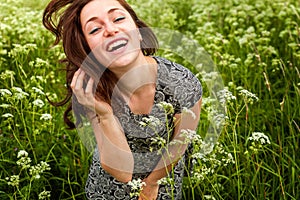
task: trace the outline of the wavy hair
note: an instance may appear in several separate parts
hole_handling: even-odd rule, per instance
[[[59,102],[52,102],[49,98],[48,101],[55,106],[62,106],[70,102],[64,113],[64,121],[70,129],[74,129],[77,125],[81,123],[81,119],[80,114],[84,114],[82,112],[83,108],[76,110],[75,109],[80,107],[80,106],[75,96],[73,97],[73,93],[70,85],[75,72],[76,72],[89,57],[91,62],[87,62],[93,65],[97,64],[97,68],[90,67],[91,72],[86,74],[99,74],[98,79],[99,82],[95,88],[95,98],[100,99],[110,104],[111,104],[111,96],[118,78],[109,70],[96,61],[86,40],[82,31],[80,20],[80,14],[84,6],[93,0],[52,0],[46,7],[43,14],[43,25],[51,32],[55,35],[55,40],[53,46],[57,45],[62,41],[64,51],[66,58],[60,61],[66,65],[66,80],[67,94],[63,100]],[[156,37],[152,30],[148,26],[147,24],[140,20],[135,12],[125,0],[117,0],[131,16],[140,32],[143,39],[140,44],[142,52],[145,56],[150,55],[154,55],[158,48],[158,42]],[[76,118],[76,124],[70,118],[70,112],[74,109]],[[78,105],[72,107],[72,103]],[[73,102],[69,101],[73,98]]]

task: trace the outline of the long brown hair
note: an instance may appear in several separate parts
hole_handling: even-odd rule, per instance
[[[80,14],[83,7],[92,0],[51,0],[45,9],[43,15],[43,25],[56,36],[54,43],[55,46],[62,40],[63,47],[66,57],[66,58],[60,61],[66,64],[66,77],[67,95],[61,102],[53,102],[48,99],[51,104],[55,106],[62,106],[70,102],[64,113],[64,120],[70,129],[72,129],[76,127],[70,118],[70,112],[74,109],[78,108],[78,105],[72,106],[71,100],[73,93],[70,85],[75,72],[77,71],[86,59],[92,55],[89,47],[83,34],[80,21]],[[144,55],[152,55],[158,50],[158,43],[155,35],[149,27],[143,21],[139,19],[135,12],[125,0],[116,0],[127,10],[140,30],[143,39],[141,43],[141,49]],[[105,68],[99,63],[97,63],[102,71],[103,71],[100,76],[99,82],[96,87],[95,97],[104,101],[110,104],[111,102],[111,97],[117,78],[111,71]],[[83,109],[82,108],[77,111],[75,109],[76,125],[81,123],[80,115]],[[73,104],[79,104],[75,96],[74,95]],[[96,61],[92,57],[92,60]]]

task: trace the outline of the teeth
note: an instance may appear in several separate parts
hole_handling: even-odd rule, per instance
[[[121,47],[122,46],[123,46],[127,44],[127,41],[125,40],[119,40],[109,45],[108,50],[108,51],[112,52],[110,51],[116,50],[116,49]]]

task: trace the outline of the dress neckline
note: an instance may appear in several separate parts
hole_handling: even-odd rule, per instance
[[[157,66],[157,70],[156,68],[157,73],[156,73],[155,90],[154,95],[153,104],[149,113],[136,113],[132,112],[131,108],[130,107],[126,101],[125,102],[125,106],[128,110],[131,117],[135,119],[142,120],[142,118],[147,117],[148,117],[153,113],[153,109],[156,103],[156,99],[158,88],[160,74],[159,73],[160,66],[159,65],[159,61],[157,56],[151,56],[156,62]]]

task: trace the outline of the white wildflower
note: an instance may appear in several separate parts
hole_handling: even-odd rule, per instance
[[[12,94],[12,92],[10,90],[6,89],[0,89],[0,92],[1,96],[11,96]]]
[[[214,107],[209,107],[207,110],[209,111],[208,116],[209,119],[215,127],[220,128],[221,128],[225,125],[226,121],[227,119],[228,121],[228,116],[227,116],[223,113],[222,113],[215,109],[212,108]]]
[[[17,155],[17,158],[24,157],[28,157],[28,153],[24,150],[20,150]]]
[[[35,93],[37,93],[41,95],[45,95],[45,93],[40,89],[36,87],[32,87],[32,89],[33,89]]]
[[[252,141],[260,142],[260,144],[264,145],[264,144],[268,143],[266,144],[270,144],[270,142],[269,137],[264,134],[265,133],[258,132],[254,132],[253,131],[252,136],[251,135],[248,139]]]
[[[216,103],[216,99],[214,99],[210,97],[203,97],[202,100],[202,106],[204,107],[209,106]]]
[[[130,181],[127,183],[131,188],[130,196],[132,197],[135,196],[139,196],[139,195],[143,188],[142,187],[147,185],[145,184],[147,183],[143,182],[142,181],[139,177],[138,179],[134,179]]]
[[[45,121],[49,120],[53,119],[52,118],[51,114],[45,113],[46,114],[42,114],[40,118],[40,120],[45,120]]]
[[[4,108],[8,108],[12,106],[9,104],[1,104],[0,107]]]
[[[156,144],[161,147],[164,147],[166,144],[166,140],[162,137],[158,137],[160,136],[151,138],[151,142],[152,140],[151,144]]]
[[[40,178],[40,174],[47,170],[51,170],[50,165],[47,163],[43,161],[41,161],[40,164],[34,165],[36,166],[31,166],[29,170],[29,174],[32,175],[35,179],[39,179]]]
[[[20,179],[19,175],[13,175],[9,177],[6,177],[7,183],[9,185],[18,187],[19,185]]]
[[[174,184],[174,179],[168,176],[166,177],[164,177],[157,181],[158,184],[161,185],[169,185]]]
[[[30,157],[22,157],[15,163],[20,166],[24,169],[29,168],[30,167],[31,159]]]
[[[44,102],[40,99],[37,99],[33,101],[33,105],[41,108],[44,106]]]
[[[150,117],[143,117],[141,122],[139,122],[140,125],[144,127],[148,126],[151,127],[156,127],[160,125],[161,125],[161,121],[157,118],[153,116],[148,116]]]
[[[228,88],[225,87],[224,89],[217,92],[217,96],[219,97],[219,100],[222,105],[224,105],[228,102],[230,102],[236,100],[236,97],[232,94],[233,93],[229,91]]]
[[[204,199],[212,200],[216,200],[216,198],[214,196],[210,195],[204,195]]]
[[[51,197],[50,191],[42,191],[38,196],[39,200],[47,199]]]
[[[16,92],[14,94],[16,98],[20,100],[21,99],[26,98],[24,97],[29,96],[29,94],[23,91],[21,88],[17,87],[13,87],[13,90]]]
[[[197,143],[202,142],[201,136],[198,134],[197,134],[195,130],[185,129],[184,129],[180,131],[182,132],[181,133],[184,138],[185,138],[186,142],[187,143],[192,142]]]
[[[6,113],[1,116],[5,118],[10,118],[15,117],[10,113]]]
[[[247,90],[242,88],[243,87],[238,87],[237,90],[239,90],[239,95],[243,96],[246,102],[250,102],[248,103],[253,104],[254,101],[258,101],[259,99],[256,95]]]
[[[15,72],[14,72],[10,70],[5,70],[5,72],[3,72],[0,74],[0,78],[4,80],[4,79],[11,78],[15,75]],[[1,25],[3,25],[2,23]]]
[[[167,114],[173,114],[174,112],[174,108],[172,104],[171,103],[163,102],[165,101],[158,103],[158,105],[159,107],[164,109]]]

